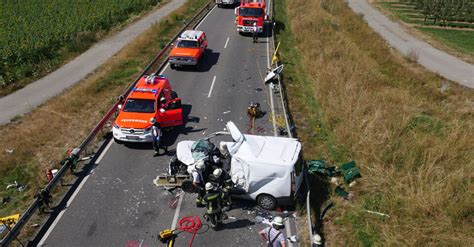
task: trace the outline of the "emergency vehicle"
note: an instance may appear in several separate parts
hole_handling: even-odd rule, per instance
[[[193,66],[197,68],[199,67],[200,62],[204,55],[207,47],[208,42],[205,34],[203,31],[193,30],[186,30],[178,37],[177,42],[174,46],[170,53],[169,58],[170,68],[174,69],[179,66]]]
[[[215,2],[219,8],[223,7],[224,6],[231,6],[235,4],[237,2],[234,0],[216,0]]]
[[[117,117],[113,125],[113,137],[118,142],[152,142],[152,122],[156,121],[160,128],[183,125],[183,117],[181,101],[176,92],[172,91],[169,80],[161,75],[144,75],[137,83],[128,95],[123,104],[118,106],[119,110]]]
[[[236,20],[237,30],[239,33],[252,32],[253,26],[255,22],[256,24],[258,33],[262,33],[264,28],[264,23],[268,18],[265,11],[266,7],[265,0],[241,0],[240,6],[235,9]]]

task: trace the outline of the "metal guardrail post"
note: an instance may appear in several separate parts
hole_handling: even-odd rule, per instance
[[[65,158],[61,168],[58,172],[42,191],[45,191],[49,194],[56,185],[65,174],[67,170],[74,166],[77,162],[81,153],[83,152],[87,145],[91,143],[98,133],[102,130],[105,125],[114,114],[116,112],[118,105],[122,103],[123,99],[121,96],[114,105],[109,109],[105,115],[81,143],[78,147],[73,149],[69,157]],[[206,5],[199,10],[185,25],[167,44],[148,64],[145,68],[127,88],[122,95],[127,95],[144,75],[149,72],[150,68],[164,55],[166,51],[171,45],[185,29],[189,28],[190,24],[200,17],[205,11],[209,12],[210,10],[209,6],[214,2],[210,0]],[[8,246],[12,240],[16,238],[21,230],[34,213],[37,208],[43,203],[42,198],[37,197],[23,213],[18,221],[11,230],[6,235],[3,239],[0,240],[0,247]],[[160,65],[158,71],[159,71],[167,64],[167,58]],[[204,18],[204,14],[201,18]],[[196,23],[193,27],[197,25]]]

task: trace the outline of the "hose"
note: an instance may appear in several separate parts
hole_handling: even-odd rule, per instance
[[[189,242],[189,247],[191,247],[195,236],[198,230],[201,229],[202,225],[202,224],[201,220],[199,216],[188,216],[181,218],[178,222],[178,227],[177,229],[188,232],[193,234],[191,239]]]

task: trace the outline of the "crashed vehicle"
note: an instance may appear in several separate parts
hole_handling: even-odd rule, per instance
[[[228,132],[218,132],[213,134],[208,138],[204,140],[192,141],[182,141],[177,144],[177,161],[174,165],[170,165],[170,173],[172,173],[173,167],[180,166],[182,169],[173,169],[176,171],[184,172],[184,166],[188,174],[193,170],[195,161],[202,159],[206,160],[210,163],[217,164],[229,172],[235,185],[232,196],[237,196],[241,198],[254,200],[264,209],[271,210],[275,208],[279,205],[291,204],[298,191],[303,180],[301,175],[297,177],[295,168],[297,164],[301,159],[300,153],[301,149],[301,144],[297,139],[281,137],[250,135],[242,134],[233,122],[229,121],[226,126]],[[233,141],[228,142],[224,141],[220,143],[221,152],[213,145],[209,145],[209,138],[221,135],[230,135]],[[208,148],[196,149],[200,145],[203,147],[208,146]],[[230,165],[226,165],[226,160],[230,161]],[[189,188],[189,184],[185,185]]]

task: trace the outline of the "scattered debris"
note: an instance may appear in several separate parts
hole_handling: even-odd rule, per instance
[[[227,114],[231,112],[232,111],[227,111],[223,112],[223,114]]]
[[[387,217],[391,217],[387,214],[382,213],[369,210],[363,210],[369,213],[378,215]]]
[[[11,197],[9,196],[5,197],[2,198],[2,203],[3,205],[7,204],[11,201]]]
[[[12,149],[5,149],[5,152],[9,154],[12,154],[14,150]]]
[[[15,183],[7,185],[6,189],[15,188],[20,192],[22,192],[26,189],[26,185],[20,184],[16,181],[13,182]]]

